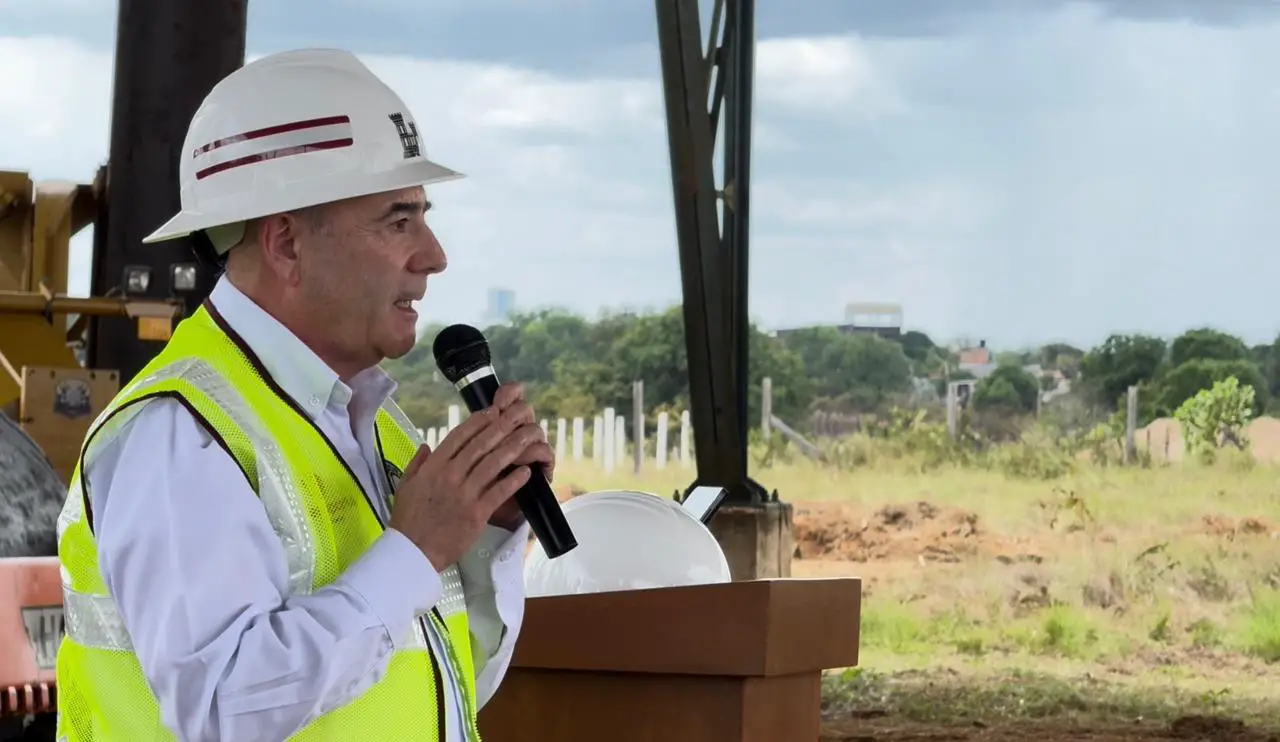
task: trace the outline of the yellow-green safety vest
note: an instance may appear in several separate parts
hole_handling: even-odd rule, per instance
[[[91,513],[81,477],[82,468],[152,399],[177,398],[233,457],[258,496],[286,550],[291,594],[306,594],[333,582],[372,545],[385,529],[357,478],[313,422],[272,380],[254,354],[208,304],[180,323],[162,351],[118,394],[89,428],[58,524],[59,559],[62,567],[66,634],[57,653],[58,739],[68,742],[142,742],[177,739],[161,722],[158,702],[147,681],[99,568]],[[464,706],[467,739],[478,740],[474,665],[461,576],[455,564],[443,573],[444,596],[434,609],[413,622],[405,649],[394,652],[384,677],[356,699],[309,722],[290,740],[335,742],[444,742],[444,684],[451,677],[464,687],[453,690]],[[394,402],[388,401],[376,416],[376,438],[389,478],[406,467],[421,443],[420,434]],[[436,657],[427,640],[428,625],[450,647],[445,658]],[[442,673],[439,661],[451,662],[452,673]]]

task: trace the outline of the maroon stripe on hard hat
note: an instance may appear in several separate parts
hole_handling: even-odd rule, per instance
[[[197,180],[238,167],[258,163],[268,160],[311,152],[336,149],[347,147],[353,145],[353,138],[344,138],[319,142],[312,144],[300,145],[275,149],[263,153],[245,156],[210,166],[196,172],[195,176]]]
[[[243,141],[256,139],[279,134],[338,124],[350,124],[350,118],[346,115],[336,115],[275,125],[238,134],[213,141],[198,148],[193,153],[193,158],[224,146]]]

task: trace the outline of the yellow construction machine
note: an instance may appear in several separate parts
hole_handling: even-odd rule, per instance
[[[81,361],[90,317],[120,315],[136,318],[140,338],[166,340],[181,304],[176,301],[136,300],[123,295],[85,298],[67,296],[71,237],[95,221],[101,208],[102,174],[92,185],[57,182],[36,183],[24,172],[0,171],[0,410],[10,415],[44,452],[64,482],[70,477],[83,435],[94,416],[119,388],[119,377],[113,369],[85,369]]]
[[[98,220],[102,204],[104,169],[92,184],[33,182],[26,172],[0,171],[0,739],[47,739],[56,706],[53,661],[62,632],[61,593],[55,541],[56,520],[88,426],[117,392],[121,381],[116,370],[83,367],[85,340],[93,317],[117,315],[135,318],[140,338],[167,340],[181,306],[179,301],[135,300],[116,290],[109,296],[84,298],[67,296],[71,237]]]

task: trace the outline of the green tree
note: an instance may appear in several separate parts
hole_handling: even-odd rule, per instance
[[[749,344],[749,383],[748,412],[750,424],[754,425],[761,417],[762,381],[767,375],[771,380],[771,402],[773,415],[801,426],[813,399],[813,385],[801,357],[782,342],[753,326]]]
[[[1080,365],[1081,377],[1089,398],[1095,403],[1110,409],[1115,409],[1117,403],[1126,393],[1129,386],[1150,382],[1156,379],[1162,367],[1166,353],[1166,342],[1161,338],[1138,334],[1129,335],[1113,334],[1101,345],[1085,354]]]
[[[869,334],[841,335],[823,351],[817,369],[809,369],[811,376],[820,376],[823,384],[819,391],[820,395],[833,399],[839,406],[856,411],[870,411],[881,409],[893,398],[909,391],[912,377],[910,361],[897,343]]]
[[[1208,359],[1228,361],[1233,360],[1251,360],[1251,354],[1248,348],[1240,338],[1211,328],[1199,328],[1186,331],[1173,340],[1169,348],[1169,362],[1171,367],[1176,367],[1194,359]]]
[[[609,364],[614,373],[610,397],[605,402],[628,411],[632,397],[632,381],[639,379],[644,381],[646,406],[669,404],[687,405],[689,373],[682,312],[679,307],[673,307],[660,314],[636,317],[622,334],[615,339],[608,354]]]
[[[1085,352],[1071,345],[1060,343],[1053,343],[1044,346],[1040,349],[1038,362],[1047,370],[1060,370],[1067,379],[1073,379],[1077,377],[1080,369],[1080,365]]]
[[[832,383],[829,372],[824,366],[824,355],[829,347],[842,342],[845,335],[833,327],[814,327],[790,331],[781,338],[786,347],[798,356],[814,384],[815,393],[824,396]]]
[[[519,329],[517,352],[509,361],[505,370],[506,377],[536,384],[552,382],[554,373],[554,363],[558,360],[571,360],[585,357],[589,350],[585,342],[590,326],[584,319],[560,310],[548,310],[524,317]]]
[[[1252,417],[1255,404],[1255,390],[1247,385],[1243,385],[1233,376],[1214,383],[1211,388],[1201,390],[1181,404],[1175,414],[1181,428],[1187,451],[1206,463],[1213,463],[1219,449],[1229,444],[1237,446],[1241,450],[1247,449],[1248,441],[1243,430]]]
[[[972,405],[975,410],[981,412],[1002,412],[1008,414],[1024,414],[1034,412],[1039,391],[1039,383],[1035,377],[1017,365],[1007,364],[998,367],[990,374],[977,382],[973,390]]]
[[[801,361],[815,398],[828,401],[829,405],[852,411],[870,411],[883,407],[887,401],[911,390],[912,364],[901,344],[872,334],[845,334],[829,326],[802,330],[787,334],[784,343]]]
[[[945,365],[948,355],[946,349],[937,346],[927,334],[919,331],[911,330],[901,334],[896,340],[903,348],[904,353],[911,362],[915,375],[920,376],[927,376],[942,369]]]
[[[1273,400],[1280,401],[1280,334],[1269,346],[1263,358],[1259,359],[1256,353],[1255,358],[1263,372],[1268,384],[1268,389]]]
[[[658,313],[640,315],[628,313],[606,315],[593,322],[556,308],[515,315],[509,323],[487,327],[485,332],[500,378],[522,381],[541,417],[590,417],[608,405],[630,416],[633,380],[644,380],[646,408],[654,415],[661,409],[684,410],[689,404],[688,364],[681,309],[677,306]],[[800,356],[753,325],[749,337],[749,413],[751,425],[759,419],[763,376],[772,377],[773,413],[801,425],[812,400],[812,385]],[[386,361],[384,368],[401,383],[396,398],[412,419],[424,426],[442,424],[449,405],[458,403],[456,391],[437,374],[430,347],[441,326],[430,326],[421,333],[419,343],[404,358]],[[728,364],[732,359],[715,357],[713,363]]]
[[[1170,415],[1200,391],[1212,389],[1216,384],[1234,376],[1239,383],[1252,387],[1255,391],[1254,402],[1254,414],[1260,414],[1270,400],[1266,392],[1266,382],[1260,371],[1251,359],[1222,360],[1216,359],[1192,359],[1174,368],[1166,374],[1155,387],[1157,401],[1156,412],[1160,415]]]

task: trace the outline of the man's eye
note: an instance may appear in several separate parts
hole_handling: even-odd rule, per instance
[[[409,225],[409,221],[406,217],[405,219],[399,219],[393,223],[393,228],[397,231],[405,231]]]

